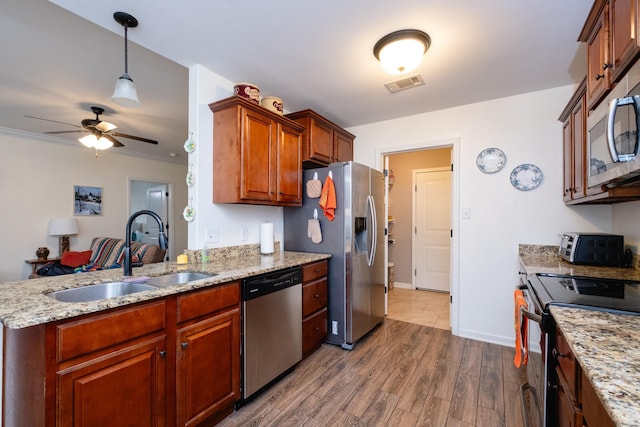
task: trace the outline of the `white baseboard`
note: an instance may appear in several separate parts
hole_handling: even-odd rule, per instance
[[[412,289],[412,284],[409,283],[397,282],[398,281],[394,282],[394,288],[411,289]]]
[[[509,337],[499,336],[488,334],[475,330],[464,329],[460,328],[458,335],[462,337],[476,340],[500,345],[513,348],[515,347],[515,341],[513,337]],[[531,344],[530,351],[540,353],[541,349],[539,344],[537,341]]]

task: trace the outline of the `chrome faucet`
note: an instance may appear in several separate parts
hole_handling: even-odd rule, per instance
[[[124,252],[124,259],[123,263],[124,269],[124,276],[128,277],[132,275],[131,245],[131,227],[135,219],[139,216],[145,214],[154,218],[159,226],[159,233],[158,237],[159,241],[159,248],[166,250],[168,247],[168,238],[164,231],[164,225],[159,215],[153,211],[147,210],[143,210],[133,213],[128,220],[126,227],[126,236]]]

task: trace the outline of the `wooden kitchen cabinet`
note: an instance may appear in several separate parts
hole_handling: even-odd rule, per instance
[[[555,337],[551,354],[556,364],[555,373],[557,377],[558,386],[556,390],[556,395],[557,421],[556,425],[560,427],[581,427],[583,424],[583,417],[581,395],[580,391],[581,373],[580,367],[570,347],[562,334],[557,327]]]
[[[302,154],[303,166],[306,168],[315,168],[325,166],[331,163],[336,162],[349,161],[353,160],[353,143],[355,136],[330,121],[322,116],[311,110],[305,110],[288,114],[287,117],[303,125],[304,129],[302,136]]]
[[[595,0],[578,40],[587,43],[587,106],[589,110],[593,110],[637,58],[640,51],[640,46],[637,33],[638,27],[638,0]]]
[[[563,200],[568,203],[586,196],[587,181],[586,158],[587,154],[586,125],[586,78],[580,85],[563,111],[559,119],[563,124]]]
[[[322,261],[303,266],[302,307],[302,355],[304,359],[319,348],[326,337],[328,329],[327,303],[328,299],[328,285],[327,281],[328,261]]]
[[[109,313],[61,323],[50,328],[50,335],[56,338],[55,390],[56,426],[77,426],[140,425],[165,426],[166,394],[165,383],[166,369],[165,302],[161,301],[118,310]]]
[[[213,163],[213,203],[237,203],[285,206],[300,206],[302,201],[302,126],[294,121],[268,110],[241,97],[231,97],[209,105],[214,116]]]
[[[615,423],[611,419],[595,391],[588,378],[582,372],[581,391],[583,402],[584,419],[585,425],[592,427],[614,427]]]
[[[179,327],[177,331],[176,352],[177,426],[193,426],[218,422],[233,411],[233,404],[240,398],[240,286],[238,281],[234,283],[185,295],[178,297],[178,315]]]

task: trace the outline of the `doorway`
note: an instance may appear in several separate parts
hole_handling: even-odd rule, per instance
[[[173,259],[173,240],[170,215],[172,202],[171,195],[171,184],[167,183],[129,179],[129,215],[141,210],[150,210],[158,214],[162,220],[165,227],[165,231],[169,239],[168,246],[165,256],[165,260]],[[159,228],[155,220],[147,215],[141,215],[136,219],[132,225],[132,241],[137,241],[150,244],[158,244]]]
[[[388,203],[388,231],[390,235],[389,254],[389,262],[394,262],[394,288],[399,288],[398,296],[403,293],[414,292],[417,298],[430,295],[434,298],[442,297],[448,305],[446,314],[440,309],[443,316],[449,317],[449,325],[454,336],[458,334],[458,259],[457,255],[459,238],[456,232],[459,219],[457,214],[459,171],[451,168],[459,157],[459,139],[443,140],[409,146],[391,146],[384,150],[375,152],[377,156],[376,166],[381,167],[388,158],[391,162],[389,168],[394,178],[389,194]],[[414,219],[415,215],[414,196],[416,189],[413,172],[425,169],[439,169],[448,175],[449,182],[443,185],[449,188],[444,203],[446,210],[440,217],[448,217],[448,222],[441,227],[450,247],[439,249],[438,264],[447,266],[450,270],[448,276],[441,280],[447,287],[440,293],[429,291],[416,290],[413,241],[415,230]],[[390,290],[390,300],[394,298],[393,290]]]

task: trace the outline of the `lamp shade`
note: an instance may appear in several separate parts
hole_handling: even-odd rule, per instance
[[[95,134],[91,134],[86,136],[79,139],[82,144],[89,148],[93,148],[97,150],[104,150],[109,148],[113,146],[113,142],[110,140],[101,136],[96,136]]]
[[[52,236],[65,236],[78,234],[78,226],[77,222],[75,218],[62,218],[58,219],[50,219],[48,227],[48,234]]]
[[[116,82],[114,92],[111,98],[112,101],[120,105],[128,107],[138,107],[140,104],[135,84],[131,78],[126,72],[120,76]]]
[[[380,62],[383,69],[391,74],[402,74],[413,70],[420,64],[425,53],[430,46],[431,42],[429,35],[419,30],[401,30],[388,34],[378,41],[374,47],[374,55]]]

